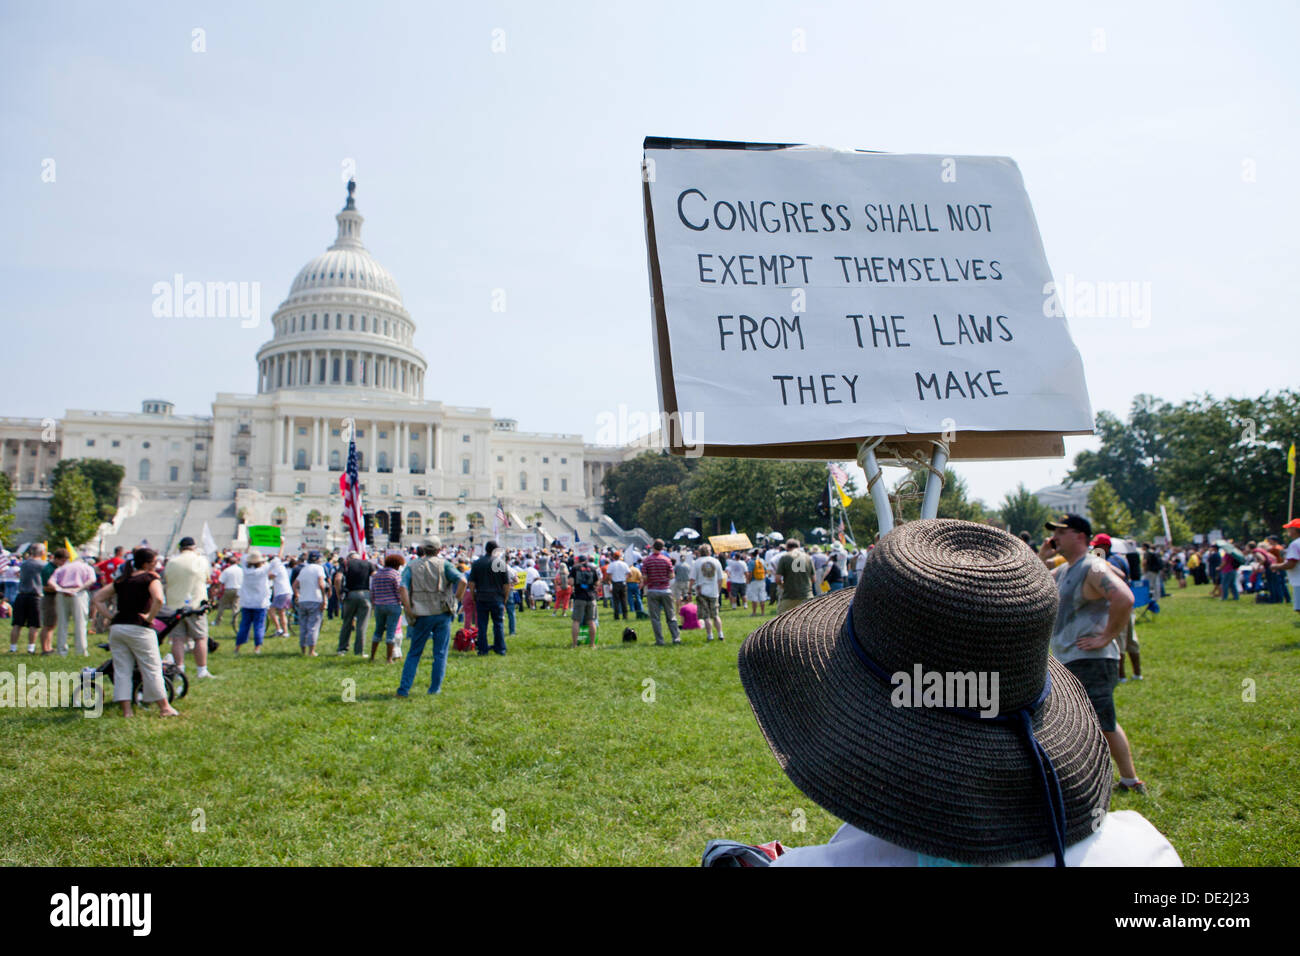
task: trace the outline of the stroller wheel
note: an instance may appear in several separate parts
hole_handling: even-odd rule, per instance
[[[138,672],[134,675],[132,699],[135,704],[141,706],[147,706],[157,703],[156,701],[143,701],[143,685],[141,676]],[[175,697],[175,689],[172,680],[164,674],[163,679],[167,702],[171,703]]]
[[[168,679],[172,688],[174,688],[174,699],[169,693],[169,700],[184,698],[188,691],[188,678],[184,671],[175,668],[172,674],[168,675]]]

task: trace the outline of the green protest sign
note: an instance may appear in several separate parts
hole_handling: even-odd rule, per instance
[[[281,545],[281,528],[277,526],[248,526],[248,537],[251,547],[273,547],[278,549]]]

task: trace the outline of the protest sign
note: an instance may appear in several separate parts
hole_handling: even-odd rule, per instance
[[[752,550],[753,545],[747,534],[741,533],[708,536],[708,540],[715,554],[721,554],[738,550]]]
[[[928,454],[930,438],[945,437],[956,459],[1031,457],[1063,454],[1061,435],[1091,433],[1093,422],[1081,361],[1060,310],[1035,220],[1018,168],[1009,158],[882,154],[799,147],[758,147],[647,138],[644,198],[655,327],[656,370],[665,432],[674,448],[703,445],[705,454],[798,458],[855,458],[860,440],[876,437]]]
[[[282,539],[280,527],[275,525],[267,526],[261,525],[253,526],[249,525],[248,530],[248,540],[251,547],[267,547],[280,548]]]

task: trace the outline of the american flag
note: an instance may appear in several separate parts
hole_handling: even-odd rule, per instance
[[[498,528],[502,527],[509,528],[509,521],[504,510],[503,503],[499,498],[494,520],[495,524]]]
[[[342,521],[348,530],[350,541],[350,549],[366,557],[366,549],[364,529],[361,507],[357,455],[354,440],[350,440],[346,472],[340,476],[340,489],[342,494],[344,510]]]

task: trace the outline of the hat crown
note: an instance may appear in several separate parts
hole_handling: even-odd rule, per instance
[[[1050,640],[1058,605],[1057,587],[1042,561],[1018,538],[994,527],[952,519],[909,521],[882,537],[866,563],[852,603],[853,627],[864,650],[884,671],[912,673],[915,666],[943,673],[998,673],[999,707],[1004,713],[1029,705],[1039,696],[1045,681]]]

